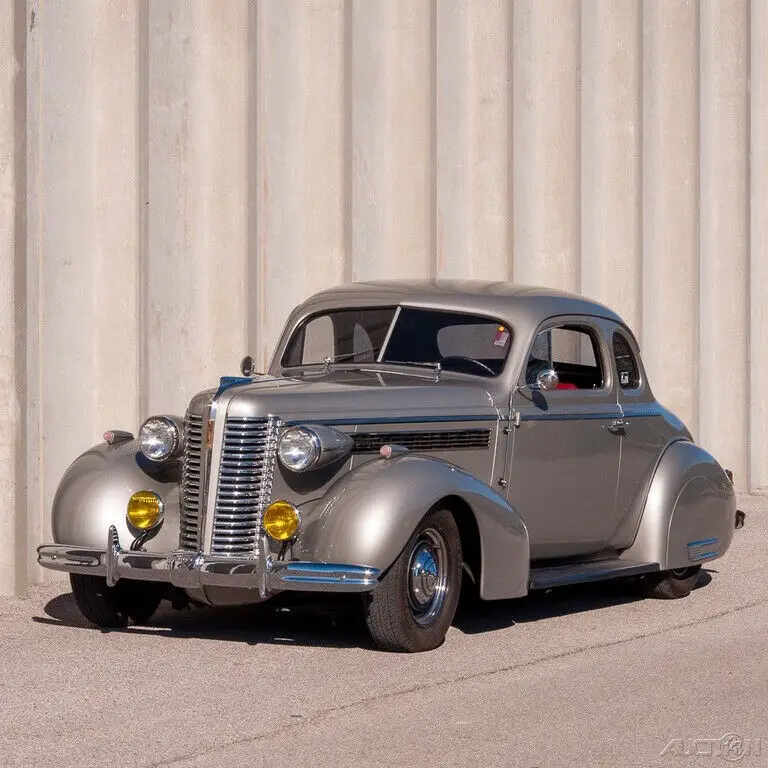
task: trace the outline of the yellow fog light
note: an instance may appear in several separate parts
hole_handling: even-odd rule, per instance
[[[265,532],[273,539],[277,541],[286,541],[295,536],[300,526],[300,515],[297,509],[287,501],[279,500],[269,505],[263,514],[262,523]]]
[[[129,500],[127,507],[127,520],[135,529],[142,530],[148,530],[154,527],[162,520],[163,512],[163,503],[159,496],[154,492],[145,490],[134,493]]]

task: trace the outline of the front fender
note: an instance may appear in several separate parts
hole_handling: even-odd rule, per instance
[[[441,460],[410,454],[395,458],[373,460],[353,470],[333,484],[322,498],[301,508],[302,530],[292,549],[292,556],[298,559],[334,563],[358,563],[384,570],[390,567],[403,549],[424,515],[434,506],[447,497],[458,497],[470,508],[478,529],[481,550],[480,595],[483,599],[497,599],[521,596],[527,593],[529,570],[529,545],[527,529],[516,511],[487,485],[459,468]]]
[[[659,563],[662,570],[683,568],[722,556],[730,546],[734,532],[736,505],[734,490],[724,471],[713,457],[700,447],[688,441],[679,441],[669,445],[660,461],[652,481],[634,542],[621,556],[626,559]]]
[[[116,527],[121,541],[130,542],[135,537],[128,529],[126,521],[127,502],[133,493],[140,490],[152,490],[159,494],[164,503],[164,519],[158,533],[147,544],[147,548],[154,551],[164,551],[177,548],[179,529],[179,502],[180,462],[155,465],[140,453],[136,440],[110,445],[103,443],[93,447],[76,459],[67,470],[58,487],[52,507],[52,522],[54,541],[58,543],[88,547],[106,548],[108,530],[111,524]]]

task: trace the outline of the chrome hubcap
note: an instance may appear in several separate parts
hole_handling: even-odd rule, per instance
[[[442,535],[434,529],[430,528],[422,532],[416,542],[411,553],[408,570],[408,595],[412,616],[419,625],[428,625],[435,621],[440,613],[448,591],[447,578],[447,550]]]

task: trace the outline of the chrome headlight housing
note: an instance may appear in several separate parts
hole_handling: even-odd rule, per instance
[[[286,468],[294,472],[302,472],[328,464],[340,459],[351,451],[353,440],[346,434],[332,428],[320,425],[290,426],[278,437],[277,453],[280,463]]]
[[[139,447],[144,456],[154,462],[162,462],[178,454],[181,442],[181,430],[176,420],[165,416],[154,416],[147,419],[142,425],[138,434]]]
[[[320,457],[321,451],[321,444],[318,435],[312,430],[306,427],[290,427],[281,434],[278,441],[278,457],[281,463],[288,469],[295,472],[303,472],[315,465]]]

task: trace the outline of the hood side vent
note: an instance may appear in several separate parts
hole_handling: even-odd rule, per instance
[[[491,430],[486,428],[476,429],[420,431],[361,432],[350,435],[354,442],[353,453],[378,453],[382,445],[394,443],[415,452],[424,451],[458,450],[475,449],[487,449],[490,444]]]

